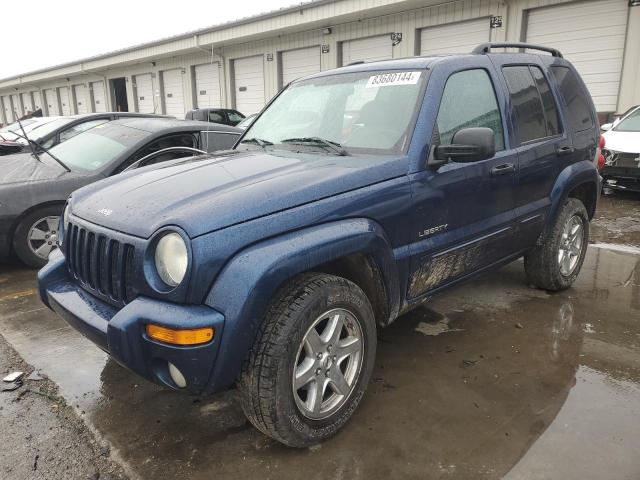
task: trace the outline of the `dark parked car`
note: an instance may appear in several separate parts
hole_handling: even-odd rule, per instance
[[[598,133],[596,113],[587,89],[572,65],[555,50],[521,44],[483,44],[473,54],[401,59],[354,65],[296,80],[281,92],[246,131],[234,151],[189,162],[167,163],[147,171],[106,180],[73,193],[65,210],[60,248],[38,274],[41,300],[122,364],[148,379],[174,389],[204,395],[238,385],[243,410],[256,428],[289,446],[304,447],[332,436],[348,421],[362,399],[374,367],[377,331],[440,291],[523,256],[528,282],[551,292],[571,286],[582,267],[600,189],[596,166]],[[540,49],[552,54],[490,53],[493,47]]]
[[[246,116],[236,110],[231,109],[209,108],[205,108],[203,109],[198,109],[190,111],[185,115],[185,120],[196,120],[235,126],[242,121]]]
[[[35,127],[26,131],[29,141],[42,146],[48,149],[71,138],[76,135],[97,125],[121,118],[172,118],[149,114],[121,112],[108,112],[104,113],[93,113],[59,117],[51,119],[46,117],[39,119],[30,119],[25,122],[34,122]],[[21,151],[31,151],[31,145],[23,138],[22,129],[13,127],[14,136],[12,144],[0,144],[0,155],[12,154]],[[20,144],[20,149],[16,151],[15,144]]]
[[[3,173],[0,177],[0,257],[6,257],[12,250],[25,263],[32,266],[44,266],[50,252],[56,245],[59,218],[68,195],[75,189],[121,172],[131,165],[140,166],[195,154],[200,151],[209,152],[229,148],[235,144],[241,131],[233,127],[160,118],[125,118],[117,120],[92,120],[93,126],[65,141],[35,155],[24,153],[0,157],[0,168]],[[147,158],[139,164],[135,163],[154,152],[169,147],[175,148],[158,156]]]

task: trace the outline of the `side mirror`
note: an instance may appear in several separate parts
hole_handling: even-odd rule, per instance
[[[492,129],[484,127],[473,127],[459,130],[454,135],[452,139],[452,143],[448,145],[437,145],[432,149],[428,164],[430,168],[436,169],[450,161],[462,163],[468,163],[482,160],[490,158],[495,155],[495,136]]]
[[[613,128],[614,123],[607,123],[602,125],[601,124],[600,129],[603,131],[607,131],[612,129],[610,128]]]

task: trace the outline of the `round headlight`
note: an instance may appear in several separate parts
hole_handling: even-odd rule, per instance
[[[69,212],[69,205],[67,204],[64,209],[58,228],[58,245],[62,245],[64,241],[64,237],[66,230],[68,226],[70,213]]]
[[[161,238],[157,244],[155,252],[155,262],[157,271],[163,282],[170,286],[174,287],[180,284],[184,278],[188,265],[188,253],[186,244],[180,235],[176,233],[168,233]]]
[[[68,203],[65,207],[63,214],[63,228],[66,228],[69,222],[69,218],[70,214],[69,210],[70,210]]]

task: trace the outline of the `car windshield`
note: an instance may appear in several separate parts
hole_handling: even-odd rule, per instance
[[[292,83],[261,115],[249,128],[245,137],[247,148],[266,147],[277,148],[281,145],[312,144],[319,148],[327,142],[340,147],[349,153],[368,153],[379,154],[398,153],[404,151],[410,140],[411,127],[419,104],[419,96],[426,79],[426,71],[383,71],[340,74],[310,79]],[[328,153],[333,149],[325,148]]]
[[[148,132],[118,124],[106,123],[83,132],[64,142],[50,149],[51,154],[60,160],[72,170],[89,171],[96,171],[112,163],[126,150],[147,136]]]
[[[636,132],[640,132],[640,108],[638,108],[618,123],[614,130],[617,131]]]

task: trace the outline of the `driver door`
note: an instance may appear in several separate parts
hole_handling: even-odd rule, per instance
[[[472,273],[489,266],[513,254],[513,234],[515,203],[515,177],[518,159],[516,150],[508,147],[505,137],[506,126],[502,96],[496,95],[496,84],[493,69],[487,60],[485,68],[470,68],[461,71],[445,72],[441,95],[434,97],[441,99],[432,137],[432,146],[451,144],[454,134],[461,129],[472,127],[488,127],[494,131],[496,152],[492,158],[468,163],[449,162],[437,169],[428,168],[415,174],[411,182],[414,201],[415,229],[411,251],[411,270],[407,291],[408,301],[413,300],[459,280]],[[432,76],[432,83],[439,84]]]

